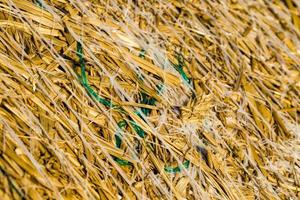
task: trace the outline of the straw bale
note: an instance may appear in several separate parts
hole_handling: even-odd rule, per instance
[[[233,0],[184,0],[81,0],[0,0],[0,199],[150,199],[300,199],[300,193],[300,18],[300,2],[295,0],[263,0],[255,1]]]

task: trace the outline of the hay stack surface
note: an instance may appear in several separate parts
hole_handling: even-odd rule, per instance
[[[296,0],[217,0],[108,0],[0,0],[0,199],[181,199],[300,199],[300,129],[299,124],[300,100],[300,17],[300,2]]]

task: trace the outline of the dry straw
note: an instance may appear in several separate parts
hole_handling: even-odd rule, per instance
[[[300,199],[300,129],[299,125],[300,101],[300,2],[296,0],[261,0],[257,1],[239,0],[89,0],[0,0],[0,199],[181,199]]]

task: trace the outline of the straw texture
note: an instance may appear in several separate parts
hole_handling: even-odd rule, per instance
[[[300,194],[300,20],[300,2],[296,0],[184,0],[0,0],[0,200],[15,199],[174,199],[300,199]]]

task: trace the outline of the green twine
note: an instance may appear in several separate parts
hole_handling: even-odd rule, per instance
[[[115,107],[117,106],[113,105],[111,101],[107,100],[106,99],[99,96],[91,87],[88,82],[85,70],[85,64],[83,56],[83,52],[81,43],[77,42],[77,51],[76,53],[79,58],[81,71],[81,81],[84,87],[89,93],[90,95],[96,99],[96,100],[102,104],[107,107]]]
[[[37,0],[35,1],[38,6],[42,9],[46,9],[45,8],[40,0]]]
[[[83,56],[83,51],[82,46],[80,42],[77,42],[77,51],[76,53],[79,58],[80,65],[81,71],[81,82],[84,87],[92,97],[93,97],[100,103],[107,107],[113,107],[115,108],[116,106],[112,104],[112,102],[101,97],[92,89],[88,82],[88,81],[85,70],[85,64]],[[131,164],[131,163],[125,160],[123,160],[114,156],[113,155],[114,160],[119,164],[122,166],[126,166]],[[119,148],[121,147],[121,143],[122,141],[120,132],[119,131],[116,135],[115,133],[116,146]],[[127,126],[127,124],[125,120],[119,122],[118,125],[120,129],[121,129]],[[120,110],[123,112],[123,111],[121,108]]]
[[[173,65],[181,75],[184,80],[189,84],[190,84],[190,80],[183,70],[184,63],[184,59],[182,55],[180,53],[177,58],[178,62],[177,66],[173,64]],[[156,99],[150,96],[143,92],[141,92],[141,96],[140,101],[141,103],[151,105],[155,105],[156,101]],[[181,172],[182,168],[182,166],[173,167],[167,166],[169,167],[165,167],[164,170],[169,173],[174,173]],[[151,109],[145,108],[141,108],[142,112],[147,116],[151,113]],[[190,164],[190,161],[186,161],[182,164],[184,168],[188,168]],[[139,57],[144,58],[145,58],[145,51],[143,48],[140,53]],[[158,92],[162,91],[163,85],[157,85]]]
[[[119,165],[123,166],[127,166],[132,165],[132,163],[128,161],[121,159],[117,157],[114,157],[114,159]]]
[[[145,58],[145,54],[146,52],[143,48],[140,52],[139,57],[144,58]]]
[[[121,148],[122,138],[120,137],[122,137],[119,130],[115,135],[116,147]],[[119,122],[118,125],[118,127],[121,128],[119,129],[126,128],[127,124],[125,120],[123,120]]]
[[[177,56],[177,60],[178,64],[177,65],[171,62],[171,63],[177,71],[181,74],[182,78],[186,81],[186,83],[190,84],[191,82],[191,81],[186,74],[183,69],[184,63],[184,58],[182,54],[178,54]],[[174,173],[181,172],[183,167],[187,169],[188,167],[189,169],[190,161],[188,160],[184,162],[182,166],[172,167],[169,166],[164,168],[165,171],[169,173]]]
[[[190,162],[189,160],[188,160],[184,162],[182,166],[172,167],[168,166],[170,167],[165,167],[164,170],[169,173],[174,173],[181,172],[183,168],[187,168],[185,169],[189,168]]]
[[[145,132],[144,131],[135,121],[131,120],[130,119],[130,123],[138,135],[142,138],[146,137],[145,136]]]
[[[150,96],[143,92],[141,92],[140,96],[141,96],[139,100],[141,103],[149,105],[155,105],[156,99]],[[150,114],[151,110],[152,109],[146,108],[141,108],[142,112],[147,116]],[[139,55],[140,58],[145,58],[145,53],[147,52],[143,49],[142,49]],[[142,81],[143,79],[143,78],[140,74],[139,77]],[[160,89],[163,87],[158,87],[160,91]]]
[[[81,71],[81,82],[84,87],[89,93],[93,97],[100,103],[107,107],[116,107],[112,102],[101,97],[92,89],[88,82],[85,70],[85,64],[83,56],[83,51],[81,43],[77,41],[77,51],[76,53],[79,58],[80,65]],[[127,121],[123,120],[117,123],[120,130],[115,134],[116,147],[121,149],[122,137],[120,131],[128,126]],[[190,83],[190,79],[187,76],[183,70],[183,66],[184,64],[182,55],[180,54],[177,59],[178,59],[178,64],[176,65],[172,63],[173,65],[181,75],[186,82]],[[140,102],[144,104],[151,105],[155,105],[156,99],[150,96],[143,92],[141,94]],[[164,170],[169,173],[174,173],[181,172],[182,167],[188,168],[190,164],[190,161],[184,161],[183,166],[173,167],[165,167]],[[145,138],[145,133],[143,129],[135,122],[131,118],[129,121],[135,131],[141,138]],[[128,161],[121,159],[117,157],[113,156],[114,160],[121,166],[127,166],[133,164]],[[142,112],[147,116],[151,113],[151,109],[147,108],[141,108]],[[142,50],[139,56],[142,58],[145,58],[145,50]],[[157,85],[158,91],[160,91],[163,87],[163,85]],[[135,112],[138,116],[142,118],[140,112]],[[120,109],[121,112],[124,112],[124,109]]]
[[[145,93],[143,91],[141,94],[141,99],[140,97],[141,103],[149,105],[155,105],[156,99],[152,97],[148,97],[150,96]],[[141,108],[142,112],[147,116],[150,114],[151,110],[152,109],[146,108]]]
[[[183,79],[189,84],[191,83],[191,81],[186,74],[183,69],[184,63],[184,58],[182,54],[180,52],[177,56],[177,58],[178,64],[175,64],[171,62],[171,63],[174,67],[180,74]]]
[[[184,80],[188,83],[190,83],[190,79],[187,76],[183,70],[184,63],[184,59],[182,55],[180,53],[177,58],[178,62],[178,66],[173,64],[182,76]],[[183,168],[189,168],[190,162],[189,160],[188,160],[184,162],[182,166],[172,167],[169,166],[164,168],[165,171],[169,173],[174,173],[181,172]],[[140,102],[144,104],[151,105],[155,105],[156,101],[156,99],[150,96],[143,92],[141,92]],[[141,138],[145,138],[145,133],[143,129],[132,120],[130,120],[130,124],[132,125],[134,129]],[[116,140],[116,144],[119,149],[120,149],[122,140],[118,132],[115,136]],[[119,163],[119,164],[123,166],[132,164],[130,162],[116,158],[115,161]],[[147,108],[143,108],[140,110],[144,113],[143,114],[147,116],[151,113],[151,109]],[[145,50],[142,49],[138,57],[145,58]],[[158,91],[162,91],[163,85],[157,85],[157,86]],[[121,121],[117,124],[120,126],[119,124],[122,123],[125,127],[124,123],[125,124],[127,125],[126,121]],[[141,113],[137,111],[135,114],[142,118]],[[143,78],[140,74],[139,77],[142,81],[144,79]]]
[[[132,120],[130,120],[130,123],[134,129],[137,134],[142,138],[146,137],[145,136],[145,133],[143,129]],[[122,137],[119,131],[115,134],[116,147],[121,149]],[[114,159],[118,164],[122,166],[127,166],[132,164],[128,161],[115,157],[114,158]],[[128,126],[127,122],[125,120],[123,120],[118,123],[118,127],[121,129]]]

